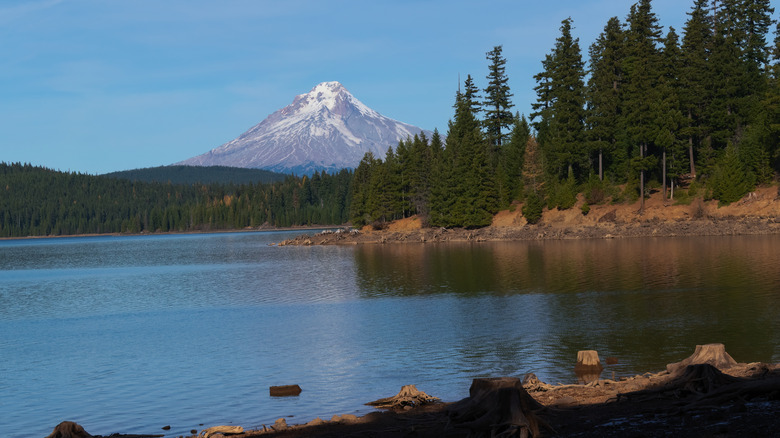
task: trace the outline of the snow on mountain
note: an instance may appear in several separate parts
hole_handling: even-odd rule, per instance
[[[384,158],[388,148],[397,146],[398,142],[423,132],[420,128],[385,117],[359,101],[338,82],[323,82],[314,87],[309,93],[298,95],[291,104],[275,112],[237,138],[204,154],[176,163],[180,165],[211,166],[215,165],[250,168],[260,168],[284,173],[309,174],[316,170],[334,171],[357,166],[367,151],[371,151],[377,158]],[[424,131],[428,138],[433,133]]]

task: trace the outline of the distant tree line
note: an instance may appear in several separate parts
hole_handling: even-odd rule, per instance
[[[774,45],[766,44],[774,11],[768,0],[696,0],[688,15],[681,40],[673,27],[664,35],[648,0],[641,0],[632,6],[624,24],[614,16],[588,50],[589,60],[584,62],[578,39],[572,36],[573,19],[564,19],[554,46],[542,62],[542,71],[535,75],[537,100],[532,106],[530,127],[524,116],[510,113],[512,106],[501,45],[486,54],[489,65],[486,87],[480,91],[469,74],[456,94],[454,118],[450,121],[445,143],[436,132],[430,141],[423,136],[403,141],[383,159],[367,154],[355,171],[351,217],[354,224],[377,224],[419,213],[433,226],[480,227],[489,224],[494,213],[516,201],[524,202],[523,212],[530,223],[538,220],[544,207],[566,209],[575,205],[577,193],[584,193],[587,203],[642,199],[652,190],[662,190],[666,199],[681,198],[697,194],[727,203],[736,201],[759,184],[770,183],[780,167],[780,40],[776,26]]]
[[[284,181],[288,175],[278,173],[262,169],[254,169],[219,166],[194,166],[172,165],[112,172],[102,176],[138,181],[180,184],[189,184],[200,183],[205,184],[214,183],[229,184],[270,183]]]
[[[238,229],[266,225],[282,227],[296,225],[323,224],[340,224],[348,220],[352,172],[345,169],[334,175],[316,172],[310,177],[288,177],[282,182],[262,184],[181,184],[145,182],[76,173],[66,173],[20,163],[0,163],[0,237],[10,237],[107,233],[170,232],[206,230]]]

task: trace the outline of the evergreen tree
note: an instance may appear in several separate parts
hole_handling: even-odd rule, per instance
[[[590,48],[590,77],[588,82],[586,122],[591,148],[597,153],[598,171],[598,178],[603,180],[603,164],[605,152],[607,161],[613,163],[621,129],[621,92],[623,76],[622,67],[622,54],[624,43],[624,35],[618,17],[611,17],[603,31]]]
[[[522,170],[524,162],[524,157],[526,145],[530,136],[530,128],[527,121],[524,116],[516,114],[513,128],[509,141],[502,148],[500,154],[499,167],[501,180],[499,183],[502,190],[499,191],[499,203],[502,207],[506,207],[514,200],[519,198],[522,192]]]
[[[658,98],[654,103],[654,112],[657,117],[655,123],[657,131],[653,142],[661,153],[663,198],[667,200],[667,176],[671,175],[675,177],[684,172],[682,166],[683,161],[684,147],[678,138],[679,127],[685,124],[685,119],[680,108],[679,91],[679,68],[681,57],[677,35],[674,28],[670,28],[665,40],[663,49],[660,54],[658,83],[656,89]]]
[[[658,100],[657,88],[659,73],[659,46],[661,32],[657,19],[651,8],[651,0],[642,0],[632,6],[627,20],[626,47],[623,68],[626,78],[623,94],[624,113],[626,130],[631,145],[637,152],[633,152],[632,166],[640,175],[639,191],[642,210],[644,207],[645,183],[646,172],[652,168],[655,161],[647,155],[657,135],[656,122],[659,118],[658,107],[652,104]]]
[[[491,51],[486,53],[486,57],[490,61],[489,72],[487,76],[488,84],[485,90],[485,97],[483,108],[485,112],[484,121],[486,137],[488,144],[494,147],[500,147],[509,135],[509,128],[513,123],[513,115],[511,111],[512,106],[510,89],[508,85],[508,78],[505,72],[506,61],[502,54],[502,46],[495,46]]]
[[[749,109],[749,94],[750,84],[748,66],[743,60],[741,46],[745,39],[740,22],[741,8],[739,4],[742,0],[721,0],[714,12],[714,34],[708,67],[712,73],[712,82],[709,87],[713,92],[711,100],[708,105],[706,115],[711,131],[711,145],[715,151],[722,151],[729,142],[740,142],[734,135],[740,135],[745,126]]]
[[[378,160],[374,157],[373,153],[369,151],[364,156],[355,170],[352,186],[352,199],[350,211],[350,219],[355,227],[359,228],[371,222],[372,218],[369,211],[369,206],[372,202],[368,200],[371,195],[371,187],[372,175],[378,164]]]
[[[467,105],[472,113],[474,117],[478,119],[480,113],[482,109],[481,97],[479,94],[479,88],[474,84],[472,76],[469,73],[464,83],[464,88],[463,97],[465,100]]]
[[[489,159],[487,146],[479,128],[479,123],[472,113],[470,106],[462,94],[458,93],[456,97],[456,108],[454,120],[450,121],[445,150],[440,161],[436,182],[436,186],[432,188],[431,223],[437,226],[446,226],[481,227],[489,224],[493,214],[497,211],[496,185]]]
[[[561,35],[557,40],[552,54],[548,56],[543,64],[546,70],[535,77],[539,83],[537,90],[538,99],[535,108],[540,109],[532,115],[543,118],[539,123],[540,135],[540,145],[544,153],[548,168],[548,174],[553,178],[558,179],[569,174],[570,170],[582,175],[588,167],[588,156],[583,147],[585,136],[584,125],[585,113],[584,84],[583,79],[585,75],[578,39],[572,38],[571,31],[571,18],[562,21]]]
[[[719,200],[721,204],[725,205],[739,200],[753,188],[753,182],[751,176],[747,173],[736,149],[732,144],[729,144],[726,149],[723,155],[718,161],[712,176],[711,186],[713,197]]]
[[[709,88],[711,72],[708,66],[709,52],[712,46],[712,29],[707,10],[709,0],[695,0],[692,10],[688,13],[689,17],[685,24],[681,50],[681,66],[679,70],[680,84],[678,92],[682,111],[687,119],[685,124],[681,127],[680,132],[687,140],[688,146],[688,158],[691,177],[696,177],[695,157],[703,138],[707,136],[710,130],[704,118],[711,95]]]

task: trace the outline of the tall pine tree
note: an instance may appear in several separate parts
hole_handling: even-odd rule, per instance
[[[587,103],[586,122],[591,149],[597,154],[598,177],[603,180],[604,154],[609,164],[614,162],[619,136],[623,129],[620,124],[621,120],[621,93],[623,77],[622,64],[622,55],[624,44],[624,36],[618,17],[611,17],[603,31],[589,49],[590,61],[590,76],[587,89]]]
[[[508,78],[505,71],[506,61],[502,54],[502,46],[496,46],[485,55],[490,62],[487,78],[488,84],[485,90],[485,96],[482,108],[485,113],[483,123],[488,144],[496,148],[500,147],[509,136],[509,128],[514,121],[511,109],[513,105],[511,101],[512,96],[508,83]]]
[[[653,104],[659,98],[656,87],[659,79],[659,46],[661,33],[657,18],[651,10],[651,0],[642,0],[632,6],[627,20],[628,28],[626,34],[627,40],[623,68],[626,78],[624,90],[624,119],[629,142],[634,152],[632,161],[634,170],[640,173],[639,193],[641,204],[640,210],[644,210],[645,180],[647,171],[653,167],[655,161],[647,156],[657,135],[656,122],[659,117],[657,112],[659,108]]]
[[[584,63],[582,59],[578,40],[571,36],[572,20],[568,18],[562,22],[561,35],[556,41],[552,54],[548,55],[543,63],[545,70],[534,77],[539,84],[536,88],[537,94],[536,112],[532,114],[533,119],[539,118],[536,125],[540,134],[539,143],[545,157],[548,175],[555,180],[566,178],[571,172],[578,177],[584,176],[589,163],[587,151],[583,146],[585,142],[585,132],[584,128],[585,110]]]

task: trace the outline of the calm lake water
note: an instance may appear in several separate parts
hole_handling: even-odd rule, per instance
[[[255,428],[283,416],[293,424],[338,414],[371,412],[363,403],[395,394],[407,383],[449,402],[466,397],[472,377],[519,376],[531,371],[548,383],[576,383],[573,367],[578,350],[597,349],[601,357],[616,356],[620,364],[607,367],[604,377],[623,376],[659,370],[690,355],[696,344],[722,342],[737,361],[780,362],[780,236],[673,238],[498,243],[303,247],[268,246],[297,234],[275,232],[223,234],[68,238],[0,241],[0,431],[11,437],[46,436],[61,420],[75,420],[93,434],[130,433],[165,433],[169,438],[223,423]],[[269,385],[298,384],[304,389],[300,397],[270,398]]]

